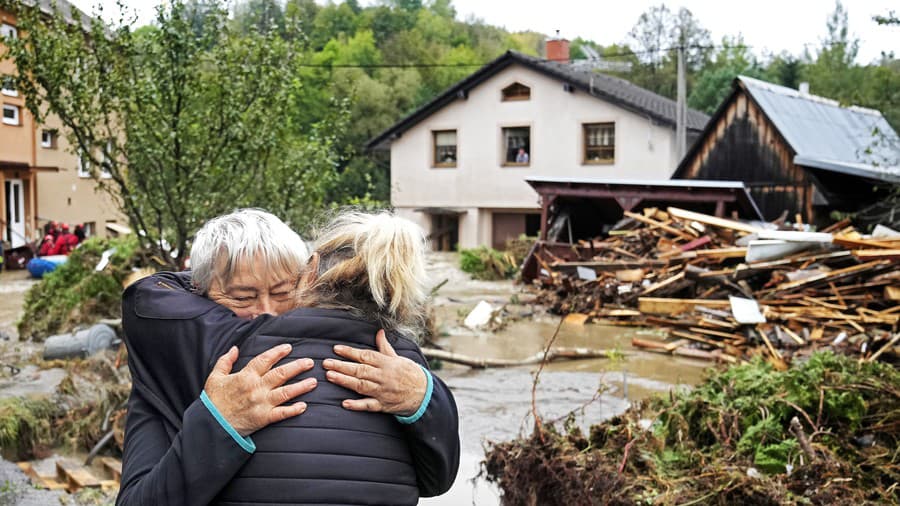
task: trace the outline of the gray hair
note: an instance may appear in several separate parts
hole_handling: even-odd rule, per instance
[[[424,231],[411,221],[396,216],[389,212],[367,213],[346,210],[329,223],[315,240],[315,251],[319,257],[317,277],[310,285],[300,287],[301,305],[345,308],[361,316],[378,321],[386,330],[395,330],[408,334],[414,339],[422,330],[425,316],[424,303],[427,295],[425,263],[426,243]]]
[[[277,270],[297,274],[306,263],[309,257],[309,250],[301,237],[277,217],[260,209],[240,209],[235,212],[217,217],[208,221],[197,233],[191,249],[192,282],[197,291],[206,293],[214,279],[221,281],[229,280],[234,274],[237,264],[245,261],[262,260],[264,270]]]

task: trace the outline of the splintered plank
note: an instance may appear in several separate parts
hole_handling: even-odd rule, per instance
[[[658,228],[686,240],[691,241],[695,238],[692,235],[663,223],[633,212],[625,211],[624,214],[630,218],[648,225],[653,228]]]
[[[730,308],[730,302],[726,300],[688,299],[669,298],[639,297],[638,299],[639,311],[646,314],[667,315],[675,315],[692,311],[698,306],[702,306],[716,308]]]
[[[696,221],[705,224],[728,229],[749,233],[757,233],[763,230],[756,227],[732,220],[725,219],[673,207],[668,207],[667,212],[673,217],[685,220]]]
[[[122,468],[122,464],[120,460],[110,457],[104,457],[100,459],[104,469],[114,478],[112,479],[117,482],[121,480]]]

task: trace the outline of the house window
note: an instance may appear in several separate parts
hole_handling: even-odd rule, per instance
[[[3,115],[2,119],[3,123],[10,125],[20,125],[19,116],[19,107],[14,105],[4,104],[3,107]]]
[[[77,172],[79,177],[91,177],[90,164],[90,160],[83,151],[79,150],[78,155],[78,163]]]
[[[530,144],[530,127],[510,127],[502,129],[504,148],[505,152],[504,165],[511,166],[528,166],[532,155]]]
[[[18,96],[18,92],[16,88],[15,78],[11,76],[3,76],[2,81],[2,88],[0,88],[0,92],[4,95],[11,96]]]
[[[16,27],[6,23],[2,23],[0,26],[0,37],[4,37],[12,39],[17,39],[17,31]]]
[[[96,233],[96,222],[85,222],[84,225],[84,232],[86,237],[92,237],[97,234]]]
[[[433,131],[433,150],[434,156],[433,165],[436,167],[456,167],[457,163],[457,134],[456,130],[448,130],[444,131]]]
[[[530,88],[520,83],[516,82],[508,86],[502,90],[502,101],[511,101],[530,100]]]
[[[584,157],[583,159],[585,164],[609,164],[614,162],[615,156],[615,123],[594,123],[594,124],[583,124],[584,140]]]
[[[104,149],[102,156],[103,160],[100,168],[101,172],[100,173],[101,177],[106,178],[111,178],[112,176],[108,169],[110,164],[111,156],[113,148],[113,144],[111,140],[108,140]]]
[[[54,149],[57,147],[57,133],[53,130],[42,130],[41,135],[41,145],[43,148]]]

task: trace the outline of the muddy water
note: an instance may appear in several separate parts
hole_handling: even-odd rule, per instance
[[[591,325],[579,326],[563,325],[555,342],[559,346],[618,349],[626,356],[620,360],[597,359],[551,363],[542,371],[536,392],[537,406],[543,421],[564,418],[570,411],[578,410],[577,420],[584,427],[623,412],[632,401],[657,393],[663,394],[677,385],[692,385],[699,380],[707,363],[641,352],[630,348],[631,336],[656,336],[655,330]],[[473,281],[458,269],[458,255],[433,254],[428,264],[433,286],[446,279],[434,300],[441,337],[438,342],[447,349],[465,355],[495,358],[524,358],[540,351],[557,328],[558,319],[526,304],[509,304],[511,298],[525,300],[527,295],[509,281],[491,282]],[[452,490],[443,496],[421,501],[425,505],[457,506],[466,504],[499,505],[498,491],[481,480],[475,480],[486,442],[506,440],[526,433],[531,425],[533,366],[478,371],[448,363],[438,374],[449,384],[454,393],[459,408],[462,451],[460,473]],[[0,274],[0,331],[15,336],[14,325],[20,314],[25,292],[33,283],[22,270]],[[513,315],[534,314],[509,324],[498,332],[473,331],[462,326],[462,319],[482,299],[497,307],[506,306]],[[599,390],[603,391],[594,401],[584,406]]]
[[[535,396],[539,415],[544,421],[561,419],[574,410],[577,420],[583,428],[623,412],[632,401],[656,394],[663,394],[676,387],[693,385],[700,380],[707,363],[681,358],[646,353],[630,348],[630,338],[637,336],[651,338],[659,335],[656,330],[594,325],[576,325],[562,324],[555,341],[556,346],[621,350],[624,356],[621,360],[597,359],[549,363],[541,373]],[[558,319],[526,304],[510,304],[510,300],[525,300],[530,297],[510,282],[474,282],[456,268],[458,256],[442,253],[431,256],[429,270],[435,285],[445,279],[449,280],[434,296],[441,346],[459,354],[493,358],[522,359],[541,351],[557,329]],[[442,497],[424,500],[422,504],[447,506],[464,504],[489,505],[500,504],[497,489],[480,480],[475,480],[486,442],[504,440],[528,433],[531,423],[533,373],[538,367],[528,366],[477,371],[460,366],[448,365],[438,373],[452,388],[459,408],[463,452],[460,473],[452,490]],[[530,316],[508,324],[498,332],[473,331],[461,325],[463,318],[482,299],[498,308],[506,305],[509,314]],[[598,391],[603,392],[592,402]]]

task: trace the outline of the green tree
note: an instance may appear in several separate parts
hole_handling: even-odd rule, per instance
[[[266,33],[272,31],[284,34],[285,26],[285,16],[280,3],[276,0],[241,0],[233,7],[233,22],[237,25],[239,32],[246,33],[253,29],[261,33]]]
[[[330,149],[331,141],[324,141],[318,131],[308,138],[290,129],[296,122],[289,107],[302,87],[294,78],[292,48],[275,34],[250,33],[241,37],[228,26],[225,8],[214,2],[188,2],[176,0],[158,9],[154,27],[133,31],[127,26],[111,28],[96,20],[80,20],[78,12],[55,12],[49,17],[36,8],[8,5],[12,0],[2,0],[5,8],[15,8],[22,37],[9,43],[9,53],[15,60],[20,75],[29,76],[20,86],[30,110],[41,121],[50,114],[60,117],[67,139],[90,169],[100,188],[111,194],[151,252],[171,267],[180,267],[188,254],[190,237],[206,219],[239,206],[266,206],[280,195],[271,190],[289,187],[293,201],[314,205],[324,192],[311,188],[321,180],[326,185],[334,168],[331,158],[318,151],[303,168],[304,187],[289,186],[299,164],[297,156],[282,156],[283,150]]]
[[[745,75],[751,77],[764,78],[764,73],[761,66],[744,42],[742,36],[732,38],[724,37],[720,48],[714,56],[710,64],[706,65],[697,76],[692,90],[688,100],[688,106],[712,114],[730,93],[732,81],[739,75]]]

